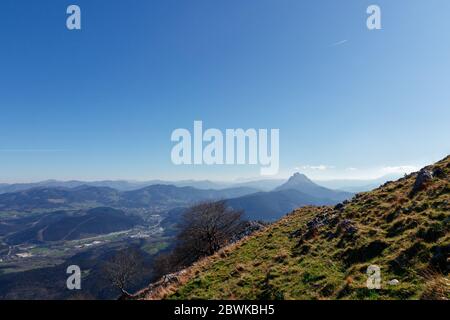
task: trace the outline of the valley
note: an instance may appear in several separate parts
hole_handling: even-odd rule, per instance
[[[136,248],[143,257],[146,267],[136,282],[136,290],[152,280],[153,262],[158,255],[173,247],[180,215],[190,206],[201,201],[215,201],[225,199],[230,207],[244,212],[245,219],[273,222],[294,209],[307,205],[330,205],[351,197],[350,193],[320,187],[303,175],[295,175],[287,181],[276,183],[275,189],[267,189],[264,182],[259,190],[257,182],[234,185],[216,189],[201,189],[186,185],[181,186],[157,184],[131,190],[119,190],[105,185],[97,186],[75,183],[70,187],[52,182],[50,186],[42,185],[22,190],[0,194],[0,289],[0,297],[5,299],[46,297],[51,299],[84,298],[110,299],[118,296],[102,275],[103,264],[111,255],[123,249]],[[65,289],[66,266],[77,263],[83,271],[83,296]],[[45,272],[45,277],[40,276]]]

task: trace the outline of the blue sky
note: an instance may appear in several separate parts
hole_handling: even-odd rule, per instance
[[[317,179],[349,177],[364,178],[414,168],[438,160],[450,153],[450,18],[450,2],[446,0],[423,1],[351,0],[346,1],[252,0],[151,0],[114,1],[96,0],[42,0],[38,1],[2,0],[0,4],[0,182],[31,181],[46,179],[183,179],[188,178],[230,179],[257,175],[260,166],[174,166],[170,159],[172,131],[177,128],[192,128],[194,120],[202,120],[206,128],[280,128],[280,176],[287,176],[298,169]],[[82,31],[66,30],[66,7],[71,4],[80,5],[82,12]],[[366,28],[366,7],[377,3],[382,9],[382,30],[370,31]]]

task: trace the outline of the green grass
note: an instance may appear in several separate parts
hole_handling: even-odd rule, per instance
[[[150,242],[144,245],[142,248],[144,251],[151,255],[155,255],[159,252],[165,249],[169,246],[169,242],[165,241],[159,241],[155,242]]]
[[[441,272],[432,257],[437,247],[444,248],[450,245],[449,229],[450,213],[450,156],[430,168],[440,168],[446,176],[435,177],[427,187],[413,197],[409,196],[417,174],[389,183],[373,191],[359,194],[350,202],[346,204],[342,212],[328,207],[308,207],[300,209],[245,241],[224,250],[189,269],[189,278],[168,293],[164,298],[175,299],[376,299],[417,299],[430,289],[436,278],[446,279],[448,271]],[[338,223],[348,219],[357,230],[353,238],[344,232],[339,233],[336,224],[325,224],[311,237],[290,236],[296,230],[307,231],[306,223],[316,216],[325,213],[338,215]],[[367,267],[372,264],[378,265],[381,269],[381,290],[367,289]],[[387,283],[393,279],[399,280],[399,284],[394,286]],[[444,295],[449,298],[448,290],[444,289]],[[427,276],[431,269],[433,277]]]

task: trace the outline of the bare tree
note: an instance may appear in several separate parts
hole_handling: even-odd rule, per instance
[[[136,277],[142,270],[143,264],[143,260],[141,255],[137,249],[123,249],[117,253],[105,263],[104,270],[105,276],[111,283],[115,287],[121,291],[122,297],[126,297],[130,295],[126,290],[128,286],[132,284]]]
[[[180,231],[177,237],[177,243],[172,253],[169,258],[170,264],[182,267],[189,265],[196,261],[202,257],[212,255],[231,240],[236,233],[240,232],[243,224],[242,217],[242,211],[237,211],[228,207],[225,201],[219,201],[217,202],[204,202],[193,206],[186,211],[182,216],[182,220],[180,224]]]

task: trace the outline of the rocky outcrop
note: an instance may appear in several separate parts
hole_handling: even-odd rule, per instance
[[[419,192],[425,189],[428,184],[433,178],[433,172],[426,168],[424,168],[419,171],[412,190],[410,194],[411,197],[416,195]]]
[[[255,232],[261,230],[267,226],[268,224],[263,222],[255,221],[247,221],[245,222],[244,222],[241,230],[234,235],[230,241],[230,243],[234,243],[248,236],[249,236]]]
[[[170,286],[175,285],[181,282],[181,278],[186,274],[186,270],[181,270],[181,271],[163,276],[160,280],[151,284],[145,289],[139,292],[134,295],[129,297],[130,300],[147,299],[162,291],[167,290]]]

